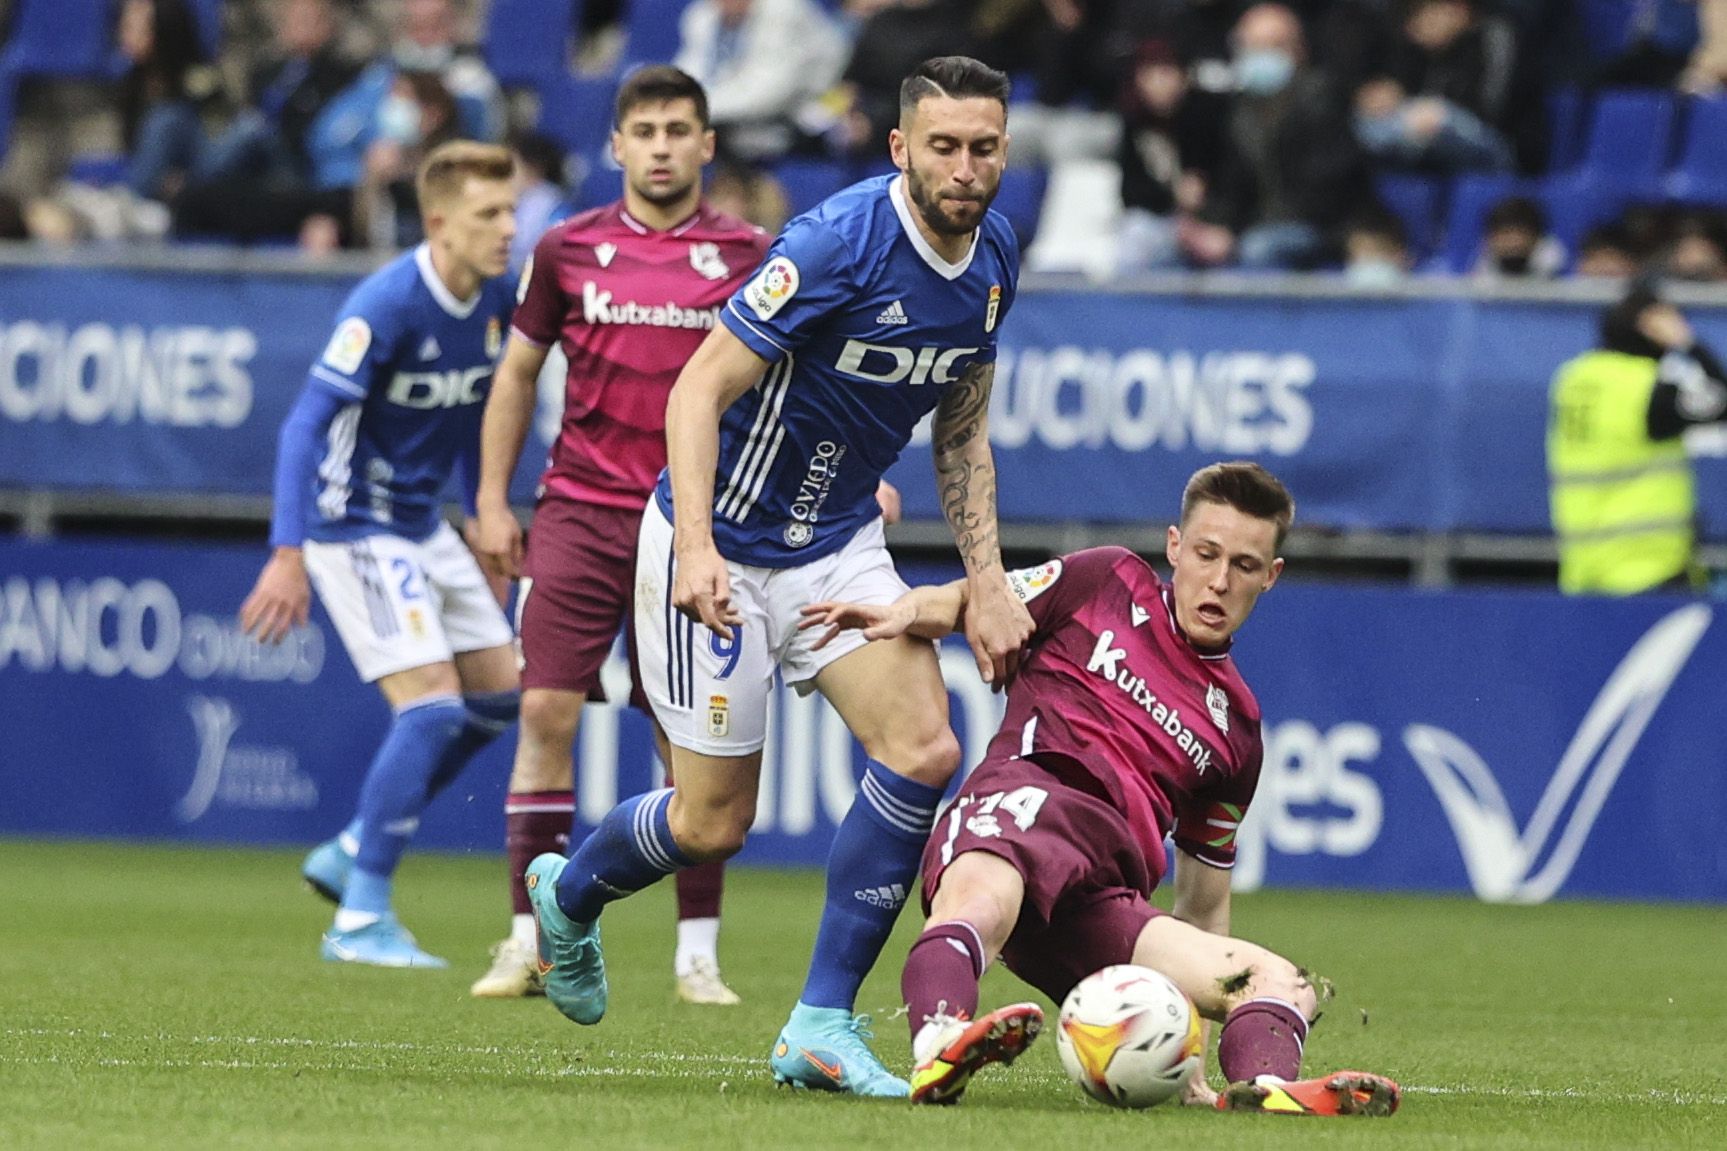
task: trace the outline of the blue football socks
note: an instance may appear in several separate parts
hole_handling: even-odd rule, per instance
[[[826,899],[809,972],[800,1002],[811,1007],[853,1009],[859,987],[885,945],[899,910],[910,893],[943,791],[900,776],[873,760],[866,765],[857,796],[834,837],[828,861]]]
[[[466,714],[462,701],[452,696],[430,696],[399,710],[367,773],[358,803],[359,852],[341,904],[344,911],[381,915],[390,911],[391,878],[407,845],[417,829],[435,771],[461,736]]]
[[[672,789],[666,788],[634,797],[614,807],[574,853],[559,878],[556,895],[557,906],[576,923],[586,924],[596,920],[605,904],[623,898],[692,863],[675,842],[670,831],[668,813]]]

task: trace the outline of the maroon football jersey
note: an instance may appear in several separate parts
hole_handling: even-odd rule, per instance
[[[1204,653],[1192,646],[1176,625],[1168,588],[1147,563],[1126,549],[1111,547],[1080,551],[1036,568],[1010,573],[1009,581],[1037,624],[1030,650],[1009,690],[1003,724],[991,746],[991,754],[1030,757],[1067,773],[1084,772],[1123,812],[1144,852],[1155,885],[1167,868],[1164,837],[1171,831],[1179,848],[1221,869],[1233,866],[1237,828],[1254,794],[1262,761],[1259,706],[1226,652]]]
[[[689,219],[668,230],[654,231],[632,217],[619,202],[581,214],[549,230],[537,245],[524,273],[512,330],[539,348],[559,344],[568,359],[565,406],[559,438],[552,448],[543,481],[548,491],[564,497],[614,507],[643,508],[667,459],[664,430],[667,397],[681,369],[716,322],[719,310],[756,268],[771,239],[763,230],[703,205]]]

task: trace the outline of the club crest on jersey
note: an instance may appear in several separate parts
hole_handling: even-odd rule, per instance
[[[730,269],[723,259],[718,245],[711,242],[692,243],[689,252],[689,260],[692,268],[707,280],[720,280],[730,275]]]
[[[786,256],[777,256],[762,267],[744,289],[744,299],[759,318],[764,321],[772,319],[797,292],[800,280],[797,266]]]
[[[339,324],[322,357],[324,363],[335,370],[346,375],[351,375],[358,371],[364,361],[372,339],[372,332],[366,321],[359,317],[350,317]]]
[[[1228,696],[1220,686],[1213,684],[1207,687],[1206,704],[1214,724],[1224,736],[1229,734]]]
[[[609,242],[603,242],[595,246],[594,250],[596,258],[601,268],[608,268],[618,250],[616,246]]]
[[[809,524],[801,522],[792,522],[787,525],[783,532],[783,539],[787,546],[793,548],[802,548],[811,542],[813,538],[813,530]]]
[[[1002,293],[1001,284],[992,284],[989,291],[984,324],[985,333],[992,332],[996,325]]]
[[[488,320],[485,335],[485,353],[489,359],[495,360],[501,352],[502,346],[502,329],[501,322],[497,317],[493,317]]]
[[[1010,589],[1023,602],[1029,602],[1051,586],[1059,579],[1062,571],[1062,560],[1056,559],[1038,567],[1013,571],[1008,573],[1007,577]]]

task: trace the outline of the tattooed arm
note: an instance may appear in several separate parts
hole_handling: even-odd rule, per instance
[[[995,469],[988,437],[988,409],[996,366],[991,363],[970,366],[938,405],[933,422],[932,444],[940,499],[964,564],[969,590],[969,606],[965,618],[965,629],[982,677],[998,690],[1011,679],[1034,627],[1028,612],[1008,588],[1000,553],[997,522]]]

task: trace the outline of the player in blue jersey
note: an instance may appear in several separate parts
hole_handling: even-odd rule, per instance
[[[355,818],[340,836],[311,852],[302,870],[309,884],[340,906],[321,946],[324,959],[394,967],[444,967],[446,962],[421,950],[392,912],[392,876],[429,800],[456,777],[473,755],[513,723],[520,705],[511,627],[471,552],[441,516],[442,496],[451,472],[459,474],[463,507],[473,523],[481,415],[514,300],[505,272],[515,227],[511,157],[503,148],[457,140],[431,152],[418,175],[418,192],[428,240],[364,280],[346,301],[330,341],[280,432],[271,540],[274,551],[240,613],[244,628],[271,643],[307,620],[311,578],[362,680],[376,683],[395,713],[390,729],[366,773]]]
[[[912,639],[868,646],[854,636],[821,651],[797,625],[804,605],[845,595],[887,604],[904,592],[884,542],[876,484],[929,412],[941,498],[972,583],[967,632],[983,675],[999,687],[1012,673],[1032,622],[1008,587],[997,546],[994,469],[985,426],[1000,324],[1014,301],[1019,253],[1007,222],[989,211],[1006,160],[1007,77],[963,56],[927,60],[904,83],[891,149],[899,174],[860,182],[791,222],[679,377],[666,415],[670,467],[644,517],[638,554],[636,607],[640,662],[648,695],[670,742],[677,785],[618,806],[570,859],[541,855],[528,870],[549,998],[576,1022],[596,1023],[607,1004],[597,922],[601,907],[687,865],[736,853],[754,817],[769,692],[776,670],[799,691],[821,690],[863,745],[871,761],[831,849],[827,897],[807,983],[770,1059],[779,1082],[866,1095],[906,1095],[909,1087],[876,1060],[853,1008],[860,983],[877,958],[910,887],[943,790],[960,763],[934,646]]]

